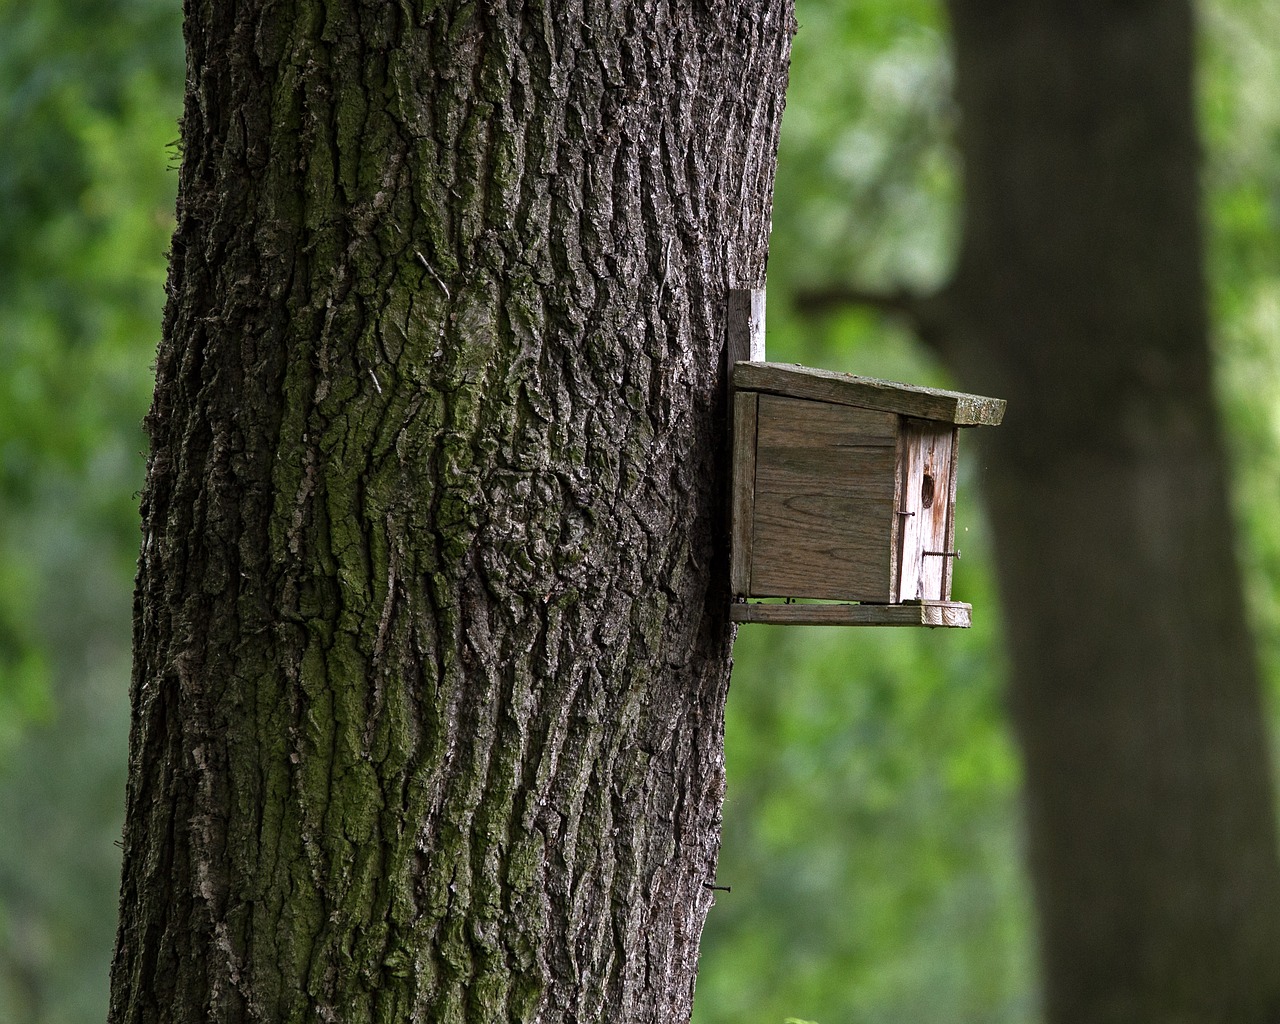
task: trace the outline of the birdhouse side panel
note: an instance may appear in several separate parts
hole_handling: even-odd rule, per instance
[[[735,392],[733,398],[732,468],[731,485],[731,588],[734,595],[744,596],[750,592],[751,569],[754,528],[755,473],[758,395],[753,392]]]
[[[750,595],[886,602],[891,601],[897,551],[895,508],[899,419],[897,415],[763,393],[758,399]]]
[[[954,473],[957,432],[954,427],[930,421],[905,418],[903,424],[900,508],[902,512],[899,600],[949,600],[950,593],[955,487]]]

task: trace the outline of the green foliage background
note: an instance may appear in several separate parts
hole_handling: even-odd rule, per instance
[[[24,1024],[86,1024],[103,1020],[116,900],[128,709],[130,586],[137,546],[136,495],[173,204],[175,147],[183,74],[178,0],[0,0],[0,822],[0,1020]],[[1019,856],[1017,757],[1002,717],[999,618],[979,504],[983,456],[975,451],[963,479],[957,595],[976,604],[973,631],[742,630],[726,729],[730,779],[718,902],[708,925],[696,1022],[1031,1022],[1037,1019],[1034,940]],[[857,312],[813,322],[796,318],[787,298],[796,288],[834,282],[929,287],[945,279],[955,241],[957,178],[944,22],[931,0],[802,0],[780,162],[769,285],[771,357],[919,382],[947,383],[945,375],[898,326]],[[1271,688],[1280,687],[1280,517],[1273,515],[1280,470],[1280,12],[1272,0],[1206,0],[1201,9],[1202,99],[1218,366],[1236,466],[1242,557]]]

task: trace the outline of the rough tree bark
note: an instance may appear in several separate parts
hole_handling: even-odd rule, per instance
[[[1280,884],[1269,763],[1254,649],[1243,609],[1209,355],[1198,186],[1199,152],[1193,101],[1193,21],[1189,0],[1032,0],[1017,4],[951,0],[965,176],[964,244],[955,282],[932,308],[965,382],[1010,400],[1005,426],[988,438],[988,487],[1013,664],[1012,706],[1025,760],[1030,858],[1042,932],[1047,1014],[1051,1024],[1280,1021]]]
[[[723,516],[723,299],[726,288],[762,281],[792,18],[788,0],[654,0],[650,3],[186,0],[188,75],[178,218],[151,430],[135,620],[134,710],[121,908],[110,1013],[113,1024],[268,1021],[682,1021],[689,1016],[700,928],[712,898],[722,787],[722,711],[730,668]]]

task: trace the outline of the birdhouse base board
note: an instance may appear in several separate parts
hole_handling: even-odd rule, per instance
[[[919,626],[965,628],[971,627],[971,604],[947,601],[912,601],[895,604],[848,603],[771,603],[738,601],[731,605],[731,620],[740,623],[757,623],[785,625]]]

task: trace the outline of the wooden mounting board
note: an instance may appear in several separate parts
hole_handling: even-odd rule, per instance
[[[730,370],[737,361],[751,361],[762,362],[766,359],[765,344],[765,288],[732,289],[727,292],[728,352],[728,365]]]
[[[793,604],[738,602],[731,604],[731,620],[740,623],[757,623],[787,625],[856,625],[879,626],[920,626],[966,628],[971,626],[971,605],[964,602],[914,601],[900,604]]]

